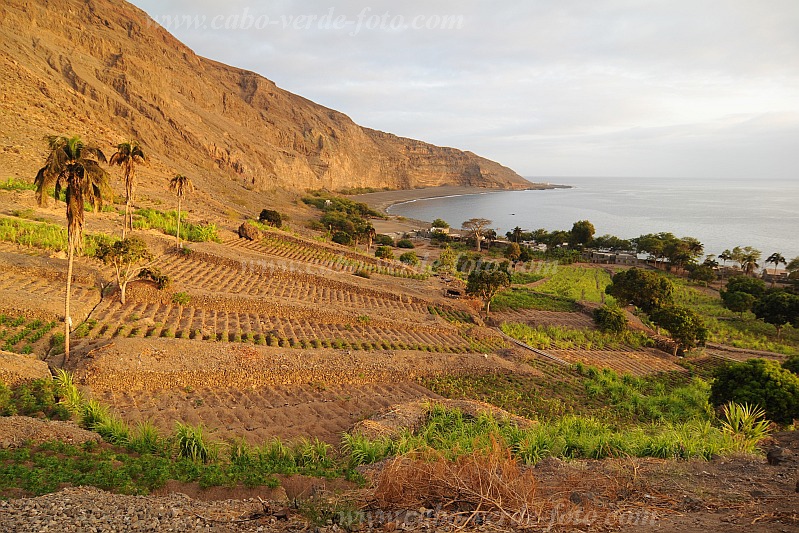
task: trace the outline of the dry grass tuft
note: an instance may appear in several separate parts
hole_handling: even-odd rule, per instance
[[[511,455],[510,450],[496,438],[492,438],[492,447],[487,451],[478,451],[461,457],[454,461],[449,461],[440,453],[432,450],[398,457],[388,462],[379,474],[374,492],[375,502],[380,509],[412,509],[420,506],[447,509],[468,515],[467,524],[479,515],[494,515],[517,526],[529,524],[535,513],[536,482],[531,469],[523,469]]]

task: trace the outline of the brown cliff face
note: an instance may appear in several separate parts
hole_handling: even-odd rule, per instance
[[[130,3],[107,0],[4,0],[0,6],[0,77],[3,81],[0,110],[0,173],[33,177],[44,155],[42,136],[49,134],[78,134],[110,151],[116,143],[135,137],[145,145],[152,161],[147,173],[153,180],[181,172],[206,185],[206,190],[226,193],[233,182],[253,190],[364,187],[408,188],[449,184],[522,189],[530,184],[510,169],[470,153],[436,146],[357,126],[349,117],[278,88],[275,84],[259,75],[199,57]]]

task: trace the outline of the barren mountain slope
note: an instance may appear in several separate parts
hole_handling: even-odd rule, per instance
[[[33,177],[44,156],[43,135],[77,133],[109,150],[114,144],[133,137],[144,142],[154,163],[143,172],[142,187],[146,190],[176,172],[189,174],[214,196],[243,188],[254,190],[322,188],[336,189],[359,186],[403,188],[452,184],[521,189],[530,184],[508,168],[468,152],[435,146],[361,127],[346,116],[285,91],[259,75],[197,56],[139,9],[125,2],[105,0],[6,0],[0,4],[0,159],[0,176]]]

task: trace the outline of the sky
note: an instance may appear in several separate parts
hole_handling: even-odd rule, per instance
[[[511,167],[521,175],[535,177],[586,176],[676,177],[799,180],[799,0],[485,0],[323,1],[266,0],[132,0],[179,39],[202,56],[259,73],[285,89],[347,114],[360,125],[438,144],[472,151]]]

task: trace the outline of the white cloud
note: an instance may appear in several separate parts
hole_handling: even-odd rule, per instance
[[[201,55],[258,72],[289,90],[345,113],[364,126],[469,150],[505,163],[525,175],[567,175],[748,176],[767,171],[774,177],[792,177],[799,166],[799,151],[790,148],[799,126],[799,1],[752,2],[748,0],[609,0],[511,1],[498,4],[480,0],[383,2],[251,1],[135,0],[153,16],[185,14],[223,17],[249,15],[272,24],[250,30],[172,29],[173,33]],[[444,16],[454,17],[457,28],[405,30],[367,26],[383,15],[382,24],[442,21]],[[318,20],[329,14],[345,17],[350,23],[338,29],[319,27]],[[310,29],[294,28],[302,20]]]

